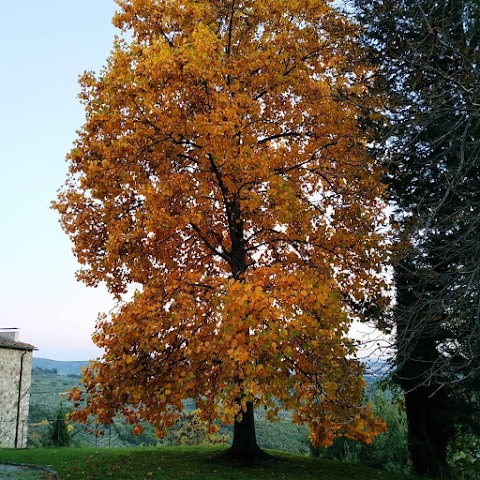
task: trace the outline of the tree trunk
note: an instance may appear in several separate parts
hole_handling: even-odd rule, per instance
[[[448,397],[442,390],[435,392],[433,388],[420,386],[405,394],[406,410],[408,425],[408,438],[409,448],[414,469],[417,474],[438,478],[445,477],[447,469],[447,447],[450,440],[452,431],[447,407]]]
[[[408,427],[408,445],[415,474],[438,478],[446,476],[448,467],[447,456],[447,447],[453,436],[455,429],[450,386],[442,384],[442,378],[435,372],[435,365],[442,359],[438,347],[444,338],[441,319],[435,319],[436,323],[431,319],[430,304],[423,299],[437,292],[437,285],[429,280],[439,271],[431,268],[425,272],[417,268],[415,262],[408,257],[396,269],[396,281],[398,296],[398,303],[396,308],[397,346],[396,362],[397,366],[394,379],[402,388],[405,393],[405,402]]]
[[[242,461],[251,461],[265,456],[266,455],[258,446],[256,439],[253,402],[247,402],[247,411],[243,413],[241,421],[235,420],[234,429],[234,436],[232,445],[228,451],[227,454],[230,458]]]

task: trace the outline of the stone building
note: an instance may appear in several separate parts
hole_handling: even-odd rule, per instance
[[[26,448],[27,441],[28,419],[31,380],[32,360],[32,352],[37,349],[29,344],[20,342],[18,330],[14,329],[0,329],[0,448]]]

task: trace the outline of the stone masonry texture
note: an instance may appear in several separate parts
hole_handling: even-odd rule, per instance
[[[12,448],[16,447],[23,448],[27,446],[27,437],[28,417],[31,377],[32,351],[15,348],[8,348],[0,346],[0,448]],[[19,384],[21,370],[22,372],[22,382],[21,389]],[[18,406],[20,397],[20,408]]]

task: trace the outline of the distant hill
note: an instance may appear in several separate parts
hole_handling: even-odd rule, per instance
[[[56,370],[59,375],[81,375],[81,368],[87,366],[89,362],[87,361],[59,361],[42,358],[33,357],[33,368],[38,368],[50,370]],[[369,385],[374,384],[380,379],[384,377],[388,372],[390,368],[389,364],[383,360],[379,359],[369,359],[366,363],[366,370],[365,379]]]
[[[365,363],[366,367],[366,371],[364,377],[368,385],[371,386],[375,385],[378,381],[386,377],[389,373],[391,369],[391,365],[387,361],[377,358],[369,358]]]
[[[49,370],[56,370],[59,375],[81,375],[81,368],[88,365],[88,361],[59,361],[42,358],[33,357],[32,368],[39,368]]]

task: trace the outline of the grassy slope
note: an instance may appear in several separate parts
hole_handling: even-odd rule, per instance
[[[178,480],[182,479],[213,480],[227,479],[232,480],[309,480],[370,480],[374,479],[395,480],[414,479],[406,476],[368,468],[363,466],[304,457],[281,454],[259,465],[247,466],[232,465],[219,460],[218,456],[222,449],[211,447],[165,447],[159,448],[89,449],[42,449],[20,450],[6,449],[0,450],[0,461],[6,461],[44,465],[49,466],[58,472],[62,480],[98,480],[102,479],[121,480]]]

